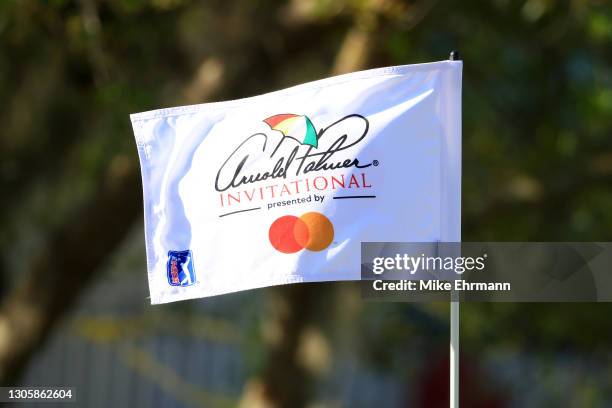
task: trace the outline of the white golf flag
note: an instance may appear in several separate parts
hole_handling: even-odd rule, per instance
[[[131,115],[142,171],[148,275],[152,303],[157,304],[288,283],[360,279],[360,242],[411,242],[460,241],[461,121],[461,61],[444,61],[432,63],[383,68],[338,76],[255,97],[240,100],[155,110]]]

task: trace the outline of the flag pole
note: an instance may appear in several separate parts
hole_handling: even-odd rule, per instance
[[[450,408],[459,408],[459,302],[452,299],[450,306]]]
[[[459,408],[459,302],[455,292],[451,292],[450,313],[450,408]],[[449,58],[449,60],[454,61],[460,59],[458,51],[451,51]]]

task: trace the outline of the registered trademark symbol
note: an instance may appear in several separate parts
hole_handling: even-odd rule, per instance
[[[372,163],[375,167],[379,165],[379,161],[378,160],[374,160]]]

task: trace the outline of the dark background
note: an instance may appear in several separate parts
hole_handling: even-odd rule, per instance
[[[445,59],[453,48],[464,58],[463,240],[472,241],[609,241],[612,229],[612,8],[607,1],[503,0],[486,1],[316,0],[201,0],[5,0],[0,2],[0,303],[0,384],[77,386],[78,406],[215,407],[444,407],[448,405],[448,304],[383,304],[362,302],[358,286],[349,283],[296,285],[161,306],[148,306],[139,169],[128,114],[168,106],[245,97],[336,74],[373,67]],[[609,304],[469,304],[461,307],[462,397],[463,407],[603,407],[612,405],[612,337]]]

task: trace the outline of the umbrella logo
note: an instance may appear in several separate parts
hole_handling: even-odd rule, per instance
[[[318,148],[318,140],[317,133],[311,120],[306,115],[286,114],[278,114],[265,119],[264,122],[269,125],[272,130],[280,131],[284,137],[288,137],[293,139],[304,145],[309,145],[315,148]]]

